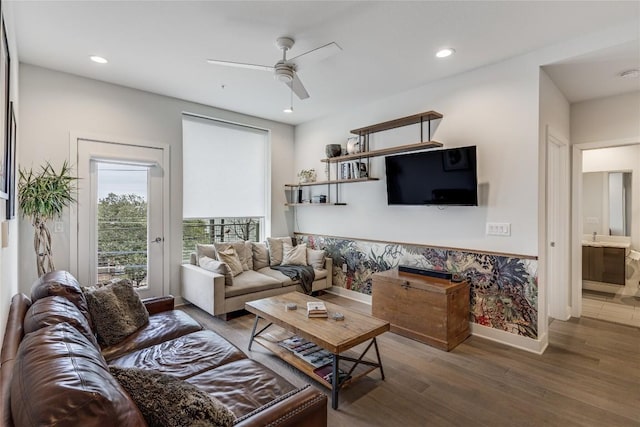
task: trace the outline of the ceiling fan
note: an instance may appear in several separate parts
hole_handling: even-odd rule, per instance
[[[332,55],[342,50],[335,42],[329,43],[301,54],[293,58],[287,59],[286,54],[293,46],[295,42],[293,38],[289,37],[279,37],[276,41],[276,46],[283,51],[282,59],[273,66],[260,65],[210,59],[206,59],[208,63],[219,65],[260,70],[273,72],[275,78],[289,86],[300,100],[309,98],[309,94],[297,75],[297,71],[312,62],[316,62]]]

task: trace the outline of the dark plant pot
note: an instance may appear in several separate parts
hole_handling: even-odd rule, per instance
[[[340,144],[329,144],[325,146],[325,152],[327,157],[330,158],[338,156],[341,154],[342,148]]]

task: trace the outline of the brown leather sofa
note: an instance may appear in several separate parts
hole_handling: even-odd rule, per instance
[[[156,370],[182,379],[215,397],[229,408],[237,417],[237,426],[327,426],[327,397],[311,386],[297,388],[275,373],[251,359],[219,335],[203,328],[184,312],[174,309],[173,297],[162,297],[143,301],[150,315],[148,323],[120,344],[100,349],[91,328],[92,323],[84,296],[76,279],[67,272],[57,271],[43,276],[33,285],[31,298],[17,293],[12,299],[1,352],[1,372],[2,426],[54,425],[59,426],[142,426],[146,425],[137,407],[109,372],[108,365]]]

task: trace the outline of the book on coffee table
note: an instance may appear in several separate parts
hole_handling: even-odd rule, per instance
[[[312,302],[307,302],[307,317],[328,317],[328,312],[324,302],[318,301],[314,301]]]

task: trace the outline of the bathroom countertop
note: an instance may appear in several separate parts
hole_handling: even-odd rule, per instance
[[[601,247],[624,248],[630,248],[630,243],[622,242],[616,242],[598,241],[582,240],[582,246]]]

